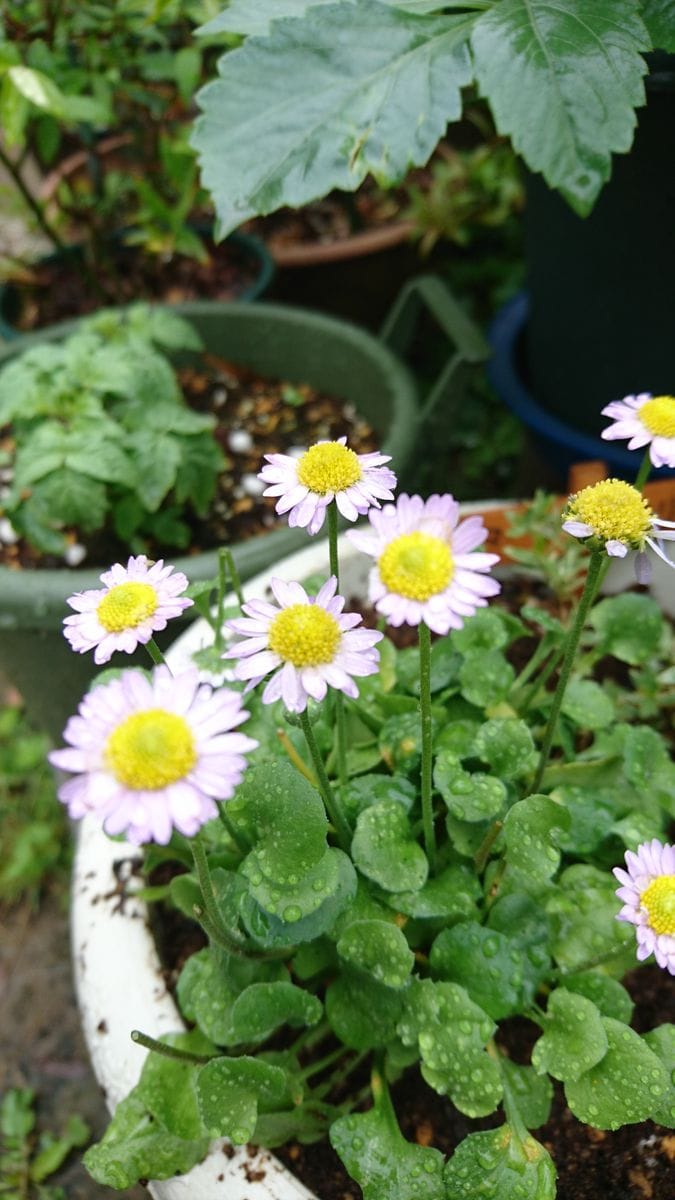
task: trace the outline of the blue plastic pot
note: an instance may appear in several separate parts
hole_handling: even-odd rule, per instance
[[[607,464],[611,475],[630,480],[635,478],[642,459],[642,453],[626,449],[625,443],[603,440],[576,429],[548,411],[534,398],[525,375],[525,342],[529,312],[529,299],[526,292],[521,292],[503,306],[491,324],[488,334],[493,353],[487,365],[488,378],[500,398],[531,432],[543,457],[565,477],[573,464],[587,460],[602,460]],[[674,476],[675,470],[661,470],[658,477]]]

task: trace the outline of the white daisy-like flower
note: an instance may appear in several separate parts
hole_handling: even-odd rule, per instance
[[[650,568],[644,549],[648,546],[669,566],[675,565],[665,553],[663,542],[675,539],[675,523],[663,520],[655,516],[648,502],[637,488],[623,480],[608,479],[589,486],[569,497],[563,512],[563,529],[571,535],[584,540],[591,539],[590,544],[603,547],[609,556],[623,558],[632,550],[638,551],[635,565],[638,581],[649,582]]]
[[[425,624],[438,635],[462,627],[464,620],[500,591],[500,583],[486,573],[499,561],[499,555],[475,551],[487,540],[487,531],[480,516],[472,516],[459,523],[459,505],[450,494],[433,495],[425,501],[421,497],[402,494],[395,505],[387,505],[379,512],[369,513],[371,529],[350,531],[347,535],[358,548],[375,559],[369,582],[369,599],[392,626]]]
[[[194,602],[181,594],[188,586],[187,576],[160,560],[150,564],[145,554],[128,558],[127,566],[117,563],[100,576],[105,588],[88,590],[72,596],[66,601],[77,613],[64,619],[64,634],[74,650],[82,654],[94,648],[94,660],[99,665],[108,662],[116,649],[131,654],[139,644],[146,644],[156,631],[164,630],[169,620],[179,615]]]
[[[623,902],[623,906],[616,918],[636,925],[637,959],[642,961],[653,953],[659,966],[667,969],[671,975],[675,975],[675,846],[662,843],[656,837],[650,842],[641,843],[636,852],[626,851],[625,856],[627,871],[620,867],[614,868],[613,873],[621,885],[615,893]]]
[[[653,396],[650,392],[634,395],[629,395],[618,401],[613,401],[602,409],[602,414],[613,418],[613,423],[600,433],[604,440],[617,440],[628,439],[628,450],[638,449],[648,445],[651,462],[656,467],[675,467],[675,397],[668,395]]]
[[[346,437],[336,440],[319,442],[297,457],[283,454],[264,455],[267,463],[262,469],[259,478],[268,485],[263,495],[279,498],[275,507],[278,514],[288,513],[289,526],[307,528],[309,534],[314,535],[323,527],[327,507],[334,499],[340,512],[347,520],[354,521],[374,507],[380,507],[380,500],[392,500],[397,476],[384,465],[390,461],[390,456],[377,453],[358,455],[346,446]]]
[[[277,605],[256,599],[242,605],[245,616],[227,622],[228,628],[243,639],[230,648],[223,657],[240,659],[234,670],[237,679],[248,681],[248,689],[258,684],[269,672],[274,672],[263,693],[263,702],[272,703],[281,699],[289,712],[300,713],[306,710],[308,699],[323,700],[329,686],[353,698],[358,697],[358,688],[353,679],[377,673],[380,653],[374,648],[384,635],[377,631],[355,628],[363,621],[359,613],[343,613],[345,599],[336,593],[337,581],[332,575],[314,598],[310,598],[299,583],[271,579],[271,589]]]
[[[259,744],[245,735],[234,731],[250,714],[242,708],[241,693],[226,689],[215,691],[207,684],[200,684],[196,669],[173,678],[166,666],[157,666],[150,677],[137,670],[127,670],[111,682],[92,689],[81,702],[77,715],[70,719],[63,734],[67,748],[51,752],[48,759],[56,767],[74,775],[59,788],[59,796],[73,819],[97,810],[108,835],[124,833],[133,844],[169,842],[173,828],[192,837],[203,824],[217,815],[216,800],[230,799],[247,766],[245,755]]]

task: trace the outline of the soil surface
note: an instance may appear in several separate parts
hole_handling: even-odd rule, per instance
[[[88,266],[76,249],[68,251],[62,256],[40,260],[31,268],[27,282],[12,283],[4,315],[23,333],[96,311],[105,305],[121,305],[143,300],[174,303],[205,299],[218,300],[240,299],[256,281],[260,268],[259,260],[246,247],[227,241],[217,245],[208,243],[208,259],[204,262],[181,255],[147,255],[137,248],[113,243],[97,259],[94,267]]]

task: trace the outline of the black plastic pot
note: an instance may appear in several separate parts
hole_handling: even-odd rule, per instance
[[[631,153],[614,156],[611,180],[602,191],[591,215],[582,220],[537,176],[528,176],[525,224],[529,318],[526,335],[526,358],[531,394],[548,413],[582,433],[597,437],[605,422],[600,409],[610,401],[635,392],[670,393],[675,389],[675,290],[675,56],[658,53],[649,56],[651,71],[646,80],[648,103],[638,111],[638,125]]]

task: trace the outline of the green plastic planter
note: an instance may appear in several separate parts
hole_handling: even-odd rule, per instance
[[[392,312],[382,340],[346,322],[300,309],[264,304],[198,302],[176,306],[176,311],[195,324],[208,350],[266,374],[328,390],[352,402],[377,431],[382,449],[391,455],[400,480],[411,462],[422,417],[431,411],[456,381],[457,370],[467,361],[478,361],[484,349],[439,280],[423,278],[406,287]],[[83,569],[19,571],[0,568],[0,671],[18,687],[33,718],[54,736],[60,736],[65,720],[75,709],[95,671],[92,655],[73,654],[62,635],[62,620],[69,611],[65,599],[74,592],[100,586],[99,575],[108,564]],[[415,327],[417,310],[424,305],[430,308],[451,340],[447,364],[430,393],[420,404],[412,374],[389,347],[393,340],[404,348]],[[284,526],[230,548],[244,580],[306,543],[306,532]],[[215,578],[217,567],[216,551],[176,558],[170,551],[166,556],[193,581]],[[66,337],[77,325],[72,322],[51,327],[47,333],[28,335],[0,352],[0,365],[38,342]],[[177,620],[167,630],[169,642],[181,631],[185,624]],[[111,665],[127,665],[131,660],[119,654]]]

